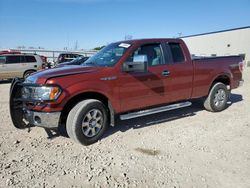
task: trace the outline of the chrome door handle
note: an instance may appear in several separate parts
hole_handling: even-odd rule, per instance
[[[171,73],[167,70],[165,70],[162,72],[162,76],[169,76],[170,74]]]

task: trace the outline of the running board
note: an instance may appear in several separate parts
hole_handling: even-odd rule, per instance
[[[172,110],[181,108],[186,107],[192,105],[192,103],[188,101],[187,102],[183,102],[159,107],[146,110],[139,111],[126,114],[120,115],[120,118],[121,120],[125,120],[134,118],[148,115],[158,113]]]

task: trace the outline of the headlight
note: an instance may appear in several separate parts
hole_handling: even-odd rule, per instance
[[[37,100],[48,101],[56,100],[59,96],[61,92],[61,89],[59,87],[55,86],[24,86],[22,90],[22,97],[25,99]]]

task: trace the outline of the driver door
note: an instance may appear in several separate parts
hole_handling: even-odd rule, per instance
[[[125,62],[132,62],[135,55],[146,55],[148,62],[148,71],[144,72],[122,72],[119,77],[120,91],[120,97],[121,107],[122,111],[127,111],[139,109],[156,105],[169,102],[166,99],[166,89],[167,85],[164,84],[164,79],[167,79],[162,74],[166,66],[161,43],[153,43],[149,44],[145,44],[138,47],[128,58]]]

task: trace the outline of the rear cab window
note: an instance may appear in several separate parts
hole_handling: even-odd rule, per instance
[[[185,61],[185,57],[181,46],[180,43],[167,43],[167,46],[172,57],[172,63],[184,63]]]

